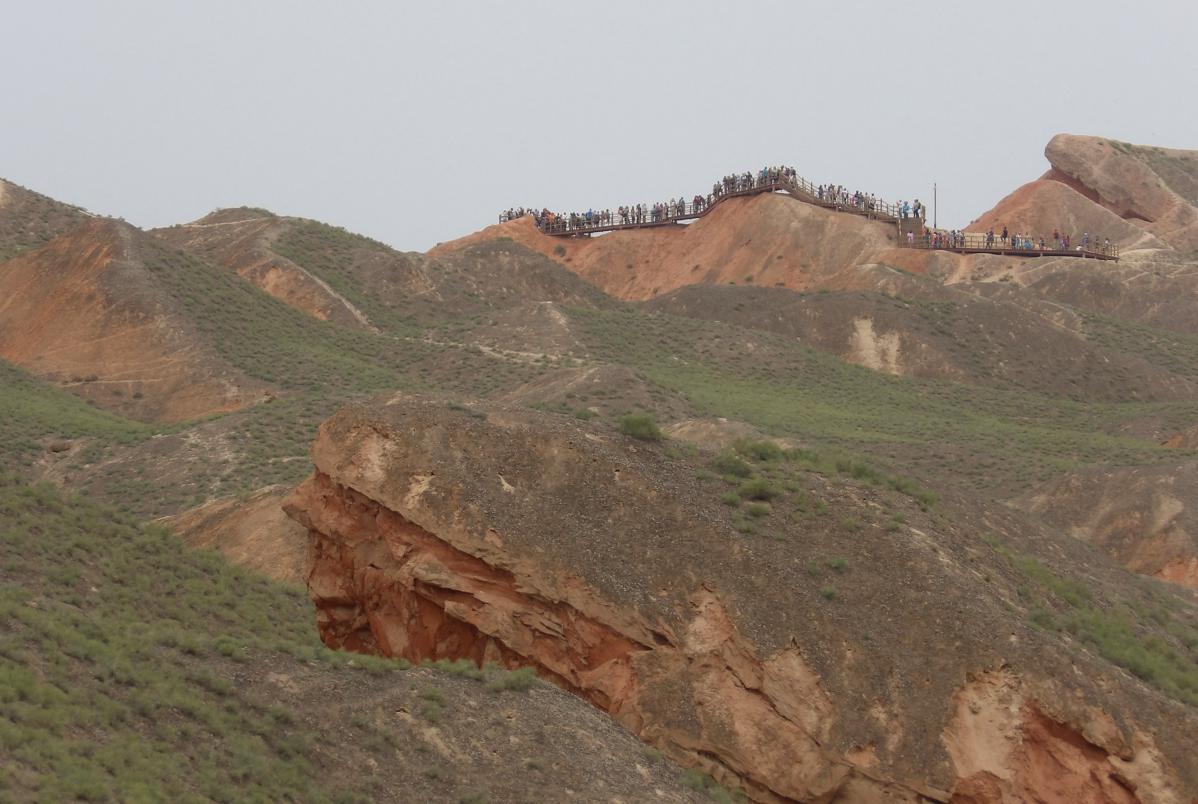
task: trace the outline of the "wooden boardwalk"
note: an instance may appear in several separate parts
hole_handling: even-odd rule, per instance
[[[861,205],[848,202],[831,201],[820,197],[819,189],[806,179],[796,176],[771,176],[767,178],[752,178],[741,174],[732,190],[719,185],[718,191],[702,199],[701,204],[683,203],[671,213],[655,215],[646,208],[638,218],[630,210],[623,213],[606,211],[611,220],[604,220],[601,212],[590,220],[580,216],[538,222],[538,228],[545,234],[557,237],[584,237],[607,232],[656,227],[674,226],[703,217],[728,199],[771,193],[784,194],[804,203],[830,210],[893,224],[898,228],[898,247],[947,251],[963,254],[991,254],[1015,257],[1063,257],[1119,261],[1118,246],[1105,244],[1064,248],[1047,246],[1018,247],[1011,242],[991,241],[986,234],[970,233],[951,238],[945,233],[926,234],[925,220],[901,214],[897,205],[867,202]]]
[[[979,233],[963,233],[954,239],[944,234],[942,242],[936,243],[929,235],[917,236],[909,243],[900,236],[900,246],[909,248],[948,251],[964,254],[990,254],[1028,258],[1051,257],[1066,257],[1115,261],[1119,260],[1119,251],[1116,245],[1099,244],[1066,248],[1048,242],[1040,249],[1038,240],[1027,247],[1018,247],[1009,241],[1005,243],[996,237],[992,243],[988,235]]]

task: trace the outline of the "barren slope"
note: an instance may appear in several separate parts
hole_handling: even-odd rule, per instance
[[[215,353],[180,306],[164,292],[156,271],[167,270],[155,243],[129,225],[98,219],[80,225],[43,247],[0,265],[0,356],[66,386],[103,407],[145,420],[178,421],[245,407],[261,399],[266,385],[243,375]]]
[[[1133,221],[1126,220],[1114,212],[1087,197],[1070,185],[1050,178],[1043,178],[1021,186],[967,227],[967,231],[983,233],[993,228],[997,236],[1005,226],[1012,233],[1021,233],[1045,238],[1048,242],[1054,229],[1069,234],[1078,245],[1083,233],[1089,233],[1100,243],[1107,238],[1124,252],[1139,249],[1167,248],[1166,243]]]
[[[301,585],[306,578],[307,546],[304,530],[284,515],[280,503],[292,489],[285,486],[270,486],[243,497],[213,501],[163,520],[163,524],[179,536],[189,547],[219,551],[232,563],[258,572],[277,581]]]

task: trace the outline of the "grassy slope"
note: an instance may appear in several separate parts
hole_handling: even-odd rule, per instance
[[[463,394],[488,393],[516,386],[548,368],[488,357],[480,351],[411,338],[354,331],[313,319],[277,300],[229,272],[145,238],[138,253],[159,292],[183,311],[219,355],[247,374],[277,386],[282,392],[277,401],[226,417],[216,428],[226,433],[234,447],[229,461],[194,468],[203,483],[188,492],[158,486],[153,472],[134,464],[113,465],[94,489],[104,499],[121,503],[140,514],[161,515],[215,496],[225,496],[275,483],[299,481],[308,470],[304,458],[319,423],[349,399],[386,390],[447,391]],[[101,412],[0,360],[0,468],[28,467],[49,442],[62,439],[89,438],[89,448],[76,459],[81,467],[121,454],[119,447],[148,443],[155,434],[177,432],[182,428],[141,425]]]
[[[404,255],[375,240],[315,221],[300,221],[291,225],[272,247],[273,251],[299,265],[320,278],[357,308],[363,311],[370,321],[391,333],[413,335],[418,331],[413,321],[398,310],[379,300],[351,269],[359,252],[372,252],[400,262],[407,260]]]
[[[1084,403],[1023,392],[888,376],[849,364],[770,333],[745,330],[715,322],[623,311],[573,310],[595,355],[639,369],[659,384],[685,395],[699,412],[743,420],[773,432],[850,451],[881,455],[935,481],[962,480],[982,491],[1018,489],[1076,467],[1102,463],[1133,464],[1176,459],[1178,455],[1149,442],[1113,434],[1123,421],[1150,413],[1179,423],[1198,420],[1198,404],[1106,404]]]
[[[805,449],[782,450],[774,442],[740,440],[708,461],[698,477],[727,508],[731,526],[743,534],[789,541],[795,554],[815,548],[804,557],[806,574],[829,601],[864,579],[855,572],[876,573],[858,548],[876,539],[889,541],[905,531],[908,518],[920,515],[890,491],[909,497],[921,511],[931,514],[931,522],[912,526],[938,528],[948,524],[933,493],[857,461],[834,458]],[[1038,628],[1067,635],[1075,649],[1083,646],[1179,700],[1198,706],[1198,606],[1166,585],[1143,579],[1128,584],[1123,577],[1113,590],[1109,581],[1087,576],[1087,569],[1052,558],[1055,569],[1027,551],[975,531],[971,539],[987,544],[980,574],[988,585],[1002,570],[989,562],[996,558],[1014,570],[1014,590],[1023,614]],[[846,518],[846,506],[829,501],[828,490],[855,487],[882,491],[872,496],[872,505],[856,507],[857,514]],[[1051,555],[1052,551],[1037,543],[1031,549]],[[845,557],[855,550],[860,567]],[[813,482],[816,477],[828,478],[828,484]],[[674,444],[668,449],[684,452]]]
[[[95,438],[105,443],[133,444],[154,432],[151,426],[138,423],[95,409],[73,395],[60,390],[0,359],[0,468],[20,468],[30,466],[44,447],[46,439]]]
[[[161,529],[140,527],[137,522],[80,499],[65,499],[48,486],[25,486],[10,475],[0,475],[0,667],[1,746],[0,779],[11,795],[36,793],[46,800],[166,797],[177,800],[194,793],[220,800],[235,797],[274,799],[304,793],[316,773],[305,753],[314,735],[291,733],[287,712],[260,709],[241,699],[238,690],[209,666],[214,659],[286,661],[286,657],[334,659],[324,655],[310,623],[310,608],[301,590],[281,588],[230,567],[214,555],[188,551]]]

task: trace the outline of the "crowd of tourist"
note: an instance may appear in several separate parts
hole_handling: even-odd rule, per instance
[[[500,223],[531,215],[540,230],[556,232],[580,232],[619,225],[642,225],[664,223],[700,215],[724,197],[765,191],[771,188],[793,188],[811,195],[822,205],[838,209],[854,209],[862,212],[884,214],[896,217],[922,217],[924,209],[919,202],[886,204],[873,195],[858,191],[850,192],[840,185],[821,185],[813,189],[799,178],[794,168],[786,166],[763,167],[755,173],[749,172],[728,175],[714,184],[709,195],[694,195],[689,199],[683,196],[652,204],[621,205],[615,209],[589,210],[583,212],[561,213],[522,207],[508,209],[499,216]]]
[[[907,245],[938,249],[963,249],[1035,251],[1076,251],[1109,255],[1114,254],[1109,238],[1102,238],[1084,231],[1079,242],[1075,243],[1073,237],[1055,227],[1050,238],[1018,232],[1011,233],[1005,225],[1000,232],[991,227],[986,233],[967,233],[957,230],[943,231],[926,229],[923,236],[917,238],[914,232],[907,232]]]
[[[888,203],[862,191],[850,191],[842,185],[811,185],[799,178],[793,167],[773,166],[750,172],[727,175],[713,185],[709,195],[696,195],[688,199],[683,196],[652,204],[623,205],[616,208],[567,213],[521,207],[509,209],[500,215],[500,222],[531,216],[541,231],[579,233],[614,227],[661,224],[698,216],[725,197],[784,188],[825,207],[918,222],[906,235],[907,245],[937,249],[1016,250],[1025,251],[1079,251],[1087,253],[1114,254],[1109,240],[1083,233],[1078,244],[1059,228],[1053,230],[1051,240],[1018,232],[1012,233],[1004,226],[1000,232],[968,233],[957,230],[943,231],[923,227],[927,210],[919,200]],[[923,234],[915,234],[922,227]]]

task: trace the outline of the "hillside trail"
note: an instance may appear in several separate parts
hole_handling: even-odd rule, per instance
[[[181,228],[209,228],[243,224],[278,219],[274,216],[261,216],[259,217],[242,219],[233,221],[224,221],[204,224],[198,223],[189,223],[177,224]]]

